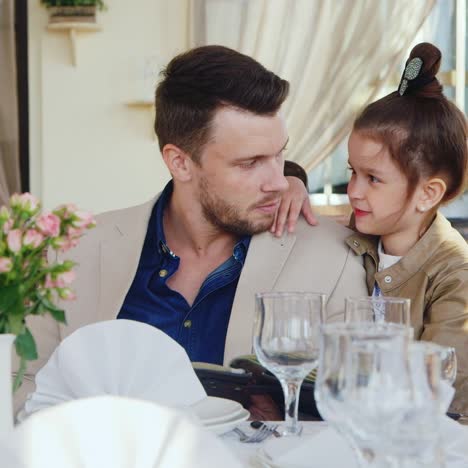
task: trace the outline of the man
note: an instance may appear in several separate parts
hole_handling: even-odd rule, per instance
[[[155,199],[143,205],[99,215],[97,228],[84,238],[71,255],[77,263],[76,301],[67,306],[67,327],[41,317],[38,321],[34,316],[29,324],[37,341],[40,359],[31,365],[18,404],[33,387],[33,376],[64,337],[85,324],[118,317],[142,321],[162,329],[185,348],[191,360],[227,364],[237,355],[250,353],[255,292],[271,290],[309,290],[329,294],[328,316],[341,316],[346,295],[366,295],[364,268],[343,241],[350,234],[347,229],[324,219],[318,227],[310,228],[303,219],[299,220],[295,234],[277,237],[268,232],[277,214],[281,198],[289,186],[283,174],[284,152],[289,139],[280,109],[287,96],[289,84],[251,58],[222,46],[207,46],[191,50],[173,59],[169,64],[157,89],[155,129],[163,158],[173,179]],[[276,227],[281,231],[284,215],[280,214]]]

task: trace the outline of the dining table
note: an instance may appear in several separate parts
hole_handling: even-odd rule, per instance
[[[257,443],[244,443],[239,440],[239,436],[232,431],[219,436],[224,443],[234,454],[245,468],[266,468],[271,466],[285,468],[298,465],[288,459],[288,454],[286,454],[280,465],[271,465],[262,463],[262,457],[258,456],[268,443],[269,451],[272,451],[275,445],[282,444],[284,447],[284,437],[277,438],[271,436],[263,442]],[[329,426],[326,421],[301,421],[303,428],[302,433],[299,437],[303,439],[309,438],[309,444],[313,439],[309,436],[315,436],[319,434]],[[457,438],[463,435],[463,440],[468,441],[468,417],[456,423],[456,425],[465,426],[457,431]],[[350,447],[348,446],[346,452],[348,468],[358,466]],[[250,421],[244,421],[237,426],[247,434],[251,434],[255,430],[250,427]],[[334,463],[328,460],[326,462],[326,468],[343,468],[343,464],[339,462]],[[319,462],[316,466],[324,467],[318,460],[314,460],[316,453],[324,451],[311,449],[310,452],[311,461]],[[456,464],[448,463],[448,467],[455,467],[466,466],[466,457],[464,462],[459,460]],[[268,421],[267,425],[281,424],[282,421]],[[464,447],[464,457],[468,456],[465,448],[467,443],[463,443]],[[338,460],[340,457],[334,454],[333,459]],[[300,466],[303,466],[304,460],[301,460]],[[340,444],[339,452],[344,447]],[[323,460],[323,453],[318,458]],[[293,436],[289,438],[294,438],[297,436]]]
[[[257,456],[258,453],[267,442],[270,446],[280,439],[272,436],[260,443],[246,443],[240,442],[239,437],[235,432],[231,431],[220,436],[220,437],[227,447],[232,451],[245,467],[254,468],[260,468],[265,466],[260,463]],[[302,433],[300,437],[317,434],[328,426],[328,423],[321,421],[303,421],[301,423],[303,427]],[[250,427],[250,421],[244,421],[238,425],[238,428],[249,434],[255,430]],[[267,425],[281,424],[283,421],[277,422],[267,422]]]

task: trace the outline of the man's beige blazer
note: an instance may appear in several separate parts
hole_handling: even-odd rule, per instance
[[[311,228],[301,217],[294,234],[276,238],[267,232],[257,235],[252,238],[245,263],[239,280],[231,313],[226,341],[224,361],[228,363],[234,356],[251,353],[252,331],[256,292],[273,290],[322,292],[328,295],[327,316],[334,319],[343,317],[345,297],[351,295],[367,295],[364,269],[360,258],[344,243],[351,231],[326,218],[321,218],[319,226]],[[107,213],[97,216],[97,227],[80,240],[79,246],[65,255],[79,264],[76,268],[77,277],[74,286],[77,297],[75,301],[61,303],[66,310],[67,326],[59,325],[49,317],[30,317],[28,323],[37,342],[39,359],[29,363],[28,369],[24,384],[15,396],[15,410],[22,405],[28,393],[34,390],[34,375],[46,362],[61,340],[80,327],[92,323],[116,318],[118,314],[135,275],[146,234],[147,226],[156,198],[142,205]]]

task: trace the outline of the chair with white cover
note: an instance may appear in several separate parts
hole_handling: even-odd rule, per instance
[[[188,417],[175,409],[144,401],[112,396],[102,396],[73,401],[46,409],[33,415],[17,426],[7,439],[0,441],[0,454],[3,466],[10,468],[189,468],[197,467],[218,468],[222,460],[222,468],[238,468],[242,466],[229,449],[215,435],[200,427]]]

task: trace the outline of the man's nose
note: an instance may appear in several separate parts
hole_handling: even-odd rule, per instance
[[[265,192],[284,192],[288,190],[289,186],[288,182],[283,173],[284,168],[282,164],[275,164],[271,169],[268,174],[265,174],[265,181],[262,186],[262,190]]]

